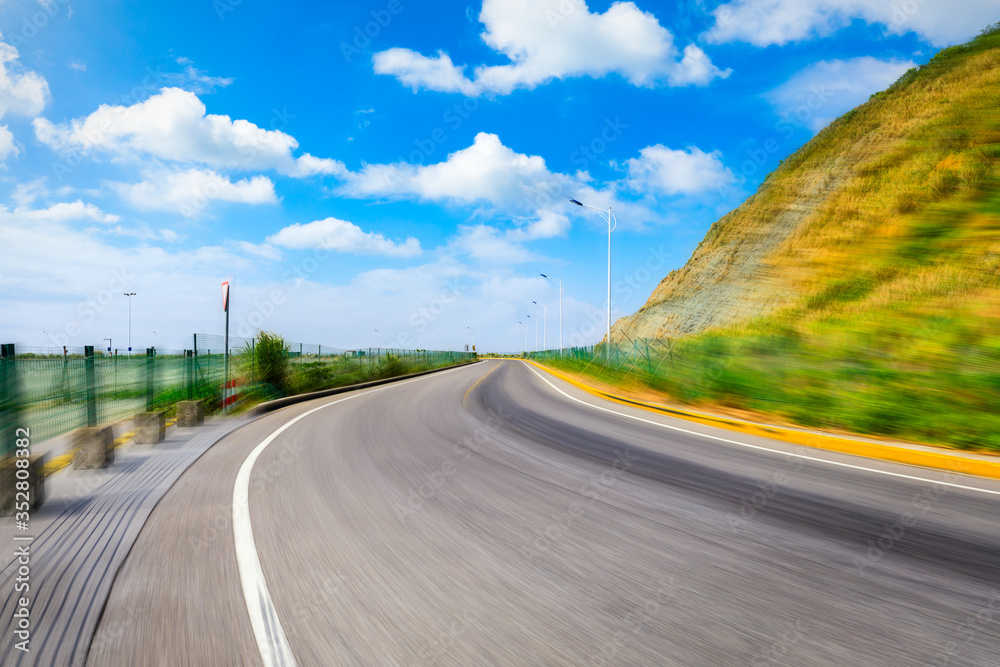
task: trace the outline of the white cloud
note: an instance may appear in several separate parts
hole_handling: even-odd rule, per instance
[[[211,170],[190,169],[182,171],[161,170],[147,174],[144,181],[134,184],[118,183],[114,184],[122,199],[135,208],[142,210],[177,210],[187,217],[197,217],[213,201],[218,201],[256,205],[278,203],[272,181],[264,175],[232,182],[228,177]]]
[[[400,82],[414,90],[427,89],[442,92],[457,92],[470,96],[478,95],[482,90],[481,86],[465,77],[463,68],[453,64],[449,56],[440,50],[436,57],[428,57],[409,49],[393,48],[375,54],[373,60],[375,73],[395,76]]]
[[[47,80],[33,71],[24,71],[17,62],[18,52],[14,47],[6,43],[0,42],[0,119],[8,113],[32,117],[37,116],[44,108],[50,96]]]
[[[117,225],[110,227],[88,227],[84,231],[91,234],[100,234],[118,237],[134,238],[143,241],[161,241],[172,243],[179,241],[181,237],[176,231],[166,228],[154,229],[145,224],[132,223],[127,226]]]
[[[20,207],[10,210],[4,207],[0,207],[0,223],[13,225],[62,223],[74,221],[88,221],[104,223],[114,223],[120,220],[119,216],[106,213],[93,204],[78,200],[70,203],[57,203],[41,209],[35,209]]]
[[[183,72],[177,73],[166,73],[162,75],[163,80],[173,86],[187,90],[196,94],[213,93],[216,89],[226,87],[233,83],[234,79],[229,77],[217,77],[209,75],[193,66],[193,61],[185,57],[177,57],[176,62],[184,66]]]
[[[882,60],[867,56],[846,60],[820,61],[803,69],[777,88],[765,95],[779,114],[797,123],[807,125],[813,132],[817,132],[843,113],[867,100],[873,93],[885,89],[916,63],[910,61]]]
[[[468,203],[483,201],[506,208],[513,202],[534,202],[549,189],[567,181],[568,177],[550,172],[542,157],[520,154],[503,145],[497,135],[482,132],[477,134],[472,145],[449,155],[446,161],[424,166],[405,163],[364,166],[361,171],[346,176],[343,191],[352,196],[411,195],[427,201],[454,201]]]
[[[882,24],[889,34],[902,34],[913,31],[937,47],[967,40],[974,36],[985,26],[997,20],[997,0],[965,0],[958,6],[951,0],[913,0],[906,2],[859,0],[735,0],[714,9],[715,24],[705,35],[709,41],[718,42],[742,41],[761,47],[798,41],[829,35],[846,26],[854,19],[860,19],[870,24]]]
[[[569,221],[562,212],[570,192],[593,191],[574,177],[550,171],[542,157],[519,154],[503,144],[497,135],[479,132],[471,146],[451,153],[445,161],[428,165],[414,165],[406,163],[365,165],[360,171],[347,174],[338,193],[354,197],[392,197],[413,198],[424,201],[471,205],[487,205],[487,214],[505,213],[523,228],[519,231],[523,238],[539,238],[564,234],[569,228]]]
[[[14,137],[6,125],[0,126],[0,161],[5,161],[8,157],[18,155],[20,150]]]
[[[680,53],[674,43],[673,36],[652,14],[642,11],[632,2],[615,2],[604,14],[592,13],[583,0],[484,0],[479,18],[486,28],[481,36],[486,44],[510,60],[510,64],[476,67],[472,79],[465,75],[465,66],[455,65],[447,54],[440,50],[435,57],[429,57],[408,49],[396,48],[377,53],[373,57],[375,73],[393,75],[410,88],[460,93],[471,96],[483,93],[508,94],[519,88],[533,88],[551,80],[583,76],[602,77],[615,72],[636,86],[653,86],[665,83],[672,86],[703,85],[718,77],[727,77],[730,70],[720,71],[699,47],[690,44]]]
[[[103,105],[88,116],[57,125],[43,118],[33,120],[37,139],[56,150],[100,151],[115,157],[135,157],[146,156],[179,163],[196,163],[229,170],[274,170],[285,175],[301,177],[317,174],[336,174],[344,171],[343,163],[330,159],[320,159],[308,154],[293,156],[299,144],[292,136],[278,130],[266,130],[246,120],[206,113],[206,107],[194,93],[176,88],[165,88],[146,100],[128,107]]]
[[[403,242],[394,241],[377,232],[366,232],[352,223],[332,217],[304,224],[296,223],[282,229],[275,234],[267,238],[267,243],[293,249],[318,248],[348,253],[381,255],[396,257],[410,257],[418,255],[422,252],[419,241],[415,238],[409,237]]]
[[[601,188],[595,187],[588,172],[565,174],[549,170],[543,157],[521,154],[504,145],[496,134],[479,133],[471,146],[451,153],[441,162],[425,165],[402,163],[365,165],[360,171],[346,173],[335,193],[342,196],[362,198],[387,197],[474,207],[474,215],[478,217],[504,218],[514,224],[511,229],[498,233],[507,242],[516,245],[527,241],[567,235],[573,220],[596,223],[599,217],[580,213],[568,200],[574,197],[598,208],[613,207],[624,226],[635,228],[664,219],[650,207],[650,201],[635,202],[616,196],[626,182],[612,182]],[[692,146],[686,154],[690,168],[702,171],[687,176],[676,185],[684,194],[696,194],[711,189],[694,187],[705,180],[719,181],[732,177],[716,153],[707,154]],[[639,156],[633,177],[653,178],[652,156],[648,148],[646,157]],[[512,256],[528,256],[518,247],[497,251]],[[490,242],[485,235],[493,226],[476,232],[476,241]]]
[[[725,166],[722,160],[722,154],[718,151],[707,153],[696,147],[692,146],[684,150],[674,150],[658,144],[641,149],[639,158],[631,158],[625,162],[628,173],[626,184],[629,189],[639,192],[652,191],[669,195],[696,195],[717,189],[733,183],[735,179],[730,169]]]
[[[462,255],[466,255],[477,263],[495,266],[511,266],[528,262],[536,262],[542,260],[539,256],[525,248],[520,239],[510,232],[506,232],[489,225],[481,224],[470,226],[460,226],[458,235],[449,244],[450,249]]]
[[[68,67],[73,70],[81,72],[85,72],[87,69],[87,64],[77,61],[69,61]]]
[[[234,243],[236,247],[248,254],[256,256],[269,261],[277,261],[283,258],[280,250],[269,244],[255,244],[244,241],[238,241]]]
[[[46,197],[49,193],[45,184],[46,180],[45,177],[39,177],[30,181],[17,184],[11,198],[18,208],[26,208],[40,198]]]

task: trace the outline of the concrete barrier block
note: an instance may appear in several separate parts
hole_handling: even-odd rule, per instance
[[[133,440],[135,444],[156,444],[163,441],[165,437],[165,424],[166,420],[164,411],[149,412],[137,413],[134,418],[133,427]]]
[[[204,424],[204,402],[200,401],[181,401],[177,403],[177,426],[186,427],[192,427]]]
[[[75,449],[73,464],[73,469],[91,469],[102,468],[112,464],[114,460],[114,437],[111,425],[102,427],[86,427],[78,429],[72,434],[72,445]]]
[[[26,467],[17,463],[19,459],[14,457],[7,457],[0,461],[0,516],[13,516],[15,512],[24,510],[18,508],[16,504],[25,502],[25,496],[17,493],[27,493],[28,501],[32,512],[41,507],[45,498],[45,478],[43,472],[43,467],[46,459],[45,455],[35,455],[26,458],[28,462]],[[27,482],[27,491],[17,489],[17,482]],[[18,470],[25,470],[28,472],[18,475]]]

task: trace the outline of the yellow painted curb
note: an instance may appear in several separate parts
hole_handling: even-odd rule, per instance
[[[864,457],[996,479],[1000,479],[1000,462],[973,459],[941,453],[921,451],[877,443],[870,443],[827,435],[808,433],[776,426],[766,426],[723,417],[708,416],[627,398],[606,392],[587,385],[565,374],[530,360],[525,361],[562,380],[592,395],[621,404],[733,431],[775,439],[806,446]]]
[[[42,469],[43,476],[48,476],[61,470],[70,465],[76,452],[76,447],[68,452],[52,459],[45,464]],[[113,442],[113,447],[117,449],[131,441],[134,435],[134,431],[130,431],[117,438]],[[176,417],[165,422],[166,427],[173,426],[176,422]]]

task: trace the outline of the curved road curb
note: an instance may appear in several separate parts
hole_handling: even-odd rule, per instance
[[[820,434],[811,433],[775,426],[768,426],[722,417],[714,417],[628,398],[594,388],[572,377],[531,360],[525,360],[530,364],[592,395],[621,404],[698,423],[743,433],[775,439],[819,449],[899,463],[995,479],[1000,479],[1000,463],[935,452],[929,452]]]

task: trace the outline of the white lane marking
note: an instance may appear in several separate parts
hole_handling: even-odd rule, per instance
[[[238,473],[234,487],[233,500],[233,528],[238,566],[244,595],[253,630],[265,667],[294,667],[296,663],[265,582],[261,564],[255,545],[249,511],[249,485],[253,466],[266,447],[274,441],[280,434],[299,421],[320,410],[345,401],[429,378],[440,377],[465,367],[461,367],[430,375],[387,385],[330,402],[312,409],[290,420],[274,431],[253,450],[244,461]]]
[[[551,382],[530,364],[524,364],[548,385],[567,398],[592,408],[661,427],[742,447],[786,455],[830,465],[849,468],[858,470],[934,484],[939,484],[955,488],[995,495],[1000,495],[1000,491],[986,489],[930,479],[835,461],[774,449],[690,430],[643,418],[589,403],[568,394]]]

